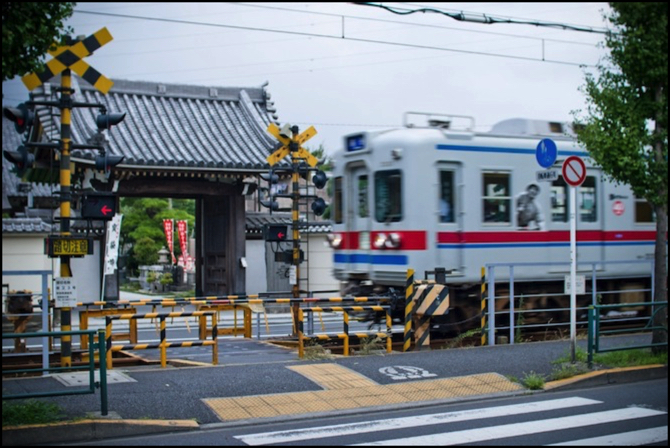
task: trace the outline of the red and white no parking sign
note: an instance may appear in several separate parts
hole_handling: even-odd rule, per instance
[[[584,182],[586,175],[586,169],[585,165],[583,161],[580,157],[576,156],[569,156],[564,162],[562,168],[562,173],[563,177],[567,183],[571,186],[576,187],[580,186]]]

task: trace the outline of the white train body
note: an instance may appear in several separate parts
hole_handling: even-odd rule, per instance
[[[655,227],[648,203],[636,198],[629,187],[607,181],[602,171],[593,165],[587,152],[563,132],[562,124],[530,120],[513,119],[500,123],[487,133],[473,133],[474,119],[469,129],[459,130],[433,119],[437,114],[412,114],[423,118],[433,126],[413,126],[407,122],[404,128],[353,134],[345,137],[345,149],[336,155],[332,177],[335,187],[331,210],[333,224],[334,276],[341,281],[376,286],[405,286],[407,269],[413,269],[420,279],[426,271],[441,267],[447,270],[447,284],[471,284],[481,282],[481,267],[488,263],[565,263],[551,266],[542,265],[517,267],[514,271],[515,279],[537,280],[562,279],[570,272],[570,187],[563,178],[562,164],[569,156],[578,156],[586,165],[585,181],[576,190],[576,242],[578,262],[623,261],[653,258]],[[604,264],[596,266],[598,278],[648,276],[651,268],[645,263],[631,264]],[[547,137],[556,144],[557,159],[549,169],[539,165],[538,144]],[[533,184],[539,187],[533,210],[540,216],[528,223],[520,205],[520,194],[531,189]],[[503,280],[509,273],[508,268],[496,272],[496,279]],[[573,175],[579,179],[582,173],[569,172],[571,184]],[[554,175],[551,171],[557,172],[557,180],[544,180]],[[443,197],[450,208],[445,214]]]

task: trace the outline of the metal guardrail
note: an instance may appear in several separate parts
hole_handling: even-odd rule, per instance
[[[514,300],[510,300],[508,310],[502,311],[497,311],[495,306],[496,300],[502,298],[496,296],[496,284],[507,283],[509,292],[508,298],[519,298],[515,293],[515,267],[560,266],[570,266],[565,262],[545,262],[541,263],[486,263],[482,271],[482,295],[486,291],[487,311],[482,310],[482,315],[489,320],[485,323],[482,318],[482,332],[487,331],[488,345],[495,345],[496,330],[509,329],[509,343],[514,344],[516,330],[520,328],[529,328],[533,325],[516,325],[516,315],[523,316],[526,310],[515,309]],[[650,296],[654,297],[654,260],[637,260],[601,261],[578,261],[578,266],[583,270],[585,266],[590,266],[590,275],[586,280],[591,283],[591,289],[585,293],[591,296],[591,304],[597,304],[599,294],[608,294],[622,291],[606,291],[597,289],[598,271],[597,266],[629,264],[648,264],[651,289],[637,290],[628,290],[624,292],[648,292]],[[496,326],[496,315],[509,314],[509,326]],[[496,280],[496,268],[507,271],[510,279],[501,283]],[[543,328],[570,325],[569,321],[559,323],[546,323],[534,326]],[[551,312],[570,311],[569,308],[557,308],[553,309],[545,309],[542,311]],[[565,292],[555,294],[542,294],[546,296],[564,296]],[[587,313],[587,307],[576,309]],[[526,295],[525,299],[531,299],[533,295]]]
[[[652,343],[644,345],[624,346],[605,348],[600,347],[600,336],[628,333],[635,333],[643,331],[648,331],[661,330],[667,332],[667,327],[653,325],[654,316],[663,309],[667,307],[668,301],[663,302],[647,302],[624,304],[594,305],[589,306],[588,313],[588,367],[592,367],[594,353],[599,353],[642,348],[648,348],[664,346],[668,346],[668,342],[660,343]],[[638,307],[641,306],[653,306],[654,310],[647,323],[643,327],[609,330],[601,330],[601,320],[600,311],[604,309],[615,309],[630,307]]]
[[[106,416],[108,412],[107,377],[106,358],[105,330],[101,329],[97,331],[98,335],[98,342],[89,344],[88,349],[88,365],[80,367],[49,367],[48,365],[44,368],[18,369],[11,369],[7,370],[3,368],[3,375],[8,374],[19,374],[41,372],[60,372],[65,371],[69,372],[81,370],[88,370],[89,374],[89,387],[84,389],[77,389],[66,391],[52,391],[18,394],[5,395],[3,387],[2,399],[19,399],[68,395],[95,394],[95,387],[99,387],[101,392],[101,415]],[[2,335],[3,339],[14,338],[24,338],[37,337],[41,338],[56,337],[60,337],[64,335],[86,335],[93,341],[95,336],[96,330],[79,330],[77,331],[59,331],[27,333],[10,333]],[[97,345],[99,353],[99,382],[95,382],[95,351]]]
[[[108,338],[106,344],[108,358],[107,363],[111,369],[113,365],[112,356],[113,351],[148,349],[160,349],[161,367],[165,368],[167,364],[166,348],[175,347],[212,346],[212,365],[218,365],[218,334],[216,316],[216,311],[196,311],[194,312],[151,313],[141,314],[123,314],[116,316],[105,316]],[[139,343],[135,344],[116,346],[112,345],[112,322],[116,320],[126,320],[147,319],[159,318],[160,322],[160,342],[156,344]],[[212,340],[208,341],[204,340],[196,341],[181,342],[167,341],[166,334],[166,318],[175,317],[188,317],[191,316],[210,316],[212,321],[212,328],[211,330]]]
[[[387,353],[391,353],[392,349],[392,329],[390,313],[390,307],[387,305],[370,305],[366,306],[348,306],[299,308],[298,335],[299,348],[298,355],[301,360],[304,356],[304,341],[314,339],[321,341],[335,339],[343,339],[343,356],[349,356],[349,341],[350,337],[365,338],[373,336],[386,339],[386,347]],[[304,313],[325,312],[341,312],[343,319],[343,333],[334,334],[304,335]],[[385,312],[387,331],[384,333],[380,332],[370,333],[349,333],[349,312],[359,312],[363,311],[374,311]]]

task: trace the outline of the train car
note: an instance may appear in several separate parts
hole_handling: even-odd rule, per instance
[[[593,164],[586,150],[579,147],[566,124],[539,120],[509,119],[494,125],[489,132],[475,132],[474,118],[464,116],[411,112],[404,115],[404,127],[346,135],[344,149],[336,154],[332,176],[334,192],[331,208],[333,231],[330,239],[334,252],[334,276],[343,283],[343,293],[358,295],[388,294],[390,289],[402,298],[408,269],[413,269],[419,275],[443,267],[450,290],[450,321],[461,322],[479,311],[479,295],[482,267],[489,263],[524,263],[513,270],[517,292],[548,290],[550,284],[562,285],[570,267],[570,186],[563,177],[562,163],[569,157],[575,156],[584,162],[585,173],[576,173],[583,181],[576,191],[576,242],[578,262],[608,262],[596,265],[598,282],[605,282],[607,288],[643,289],[650,275],[650,264],[622,263],[629,260],[653,260],[655,225],[649,204],[635,196],[629,186],[608,182],[603,172]],[[548,138],[555,145],[557,157],[552,166],[541,165],[542,149]],[[530,303],[526,306],[568,306],[563,298],[545,298],[543,304]],[[503,283],[509,279],[509,268],[496,271],[496,281]]]

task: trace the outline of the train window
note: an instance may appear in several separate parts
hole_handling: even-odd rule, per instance
[[[368,191],[368,175],[366,174],[358,177],[358,213],[359,217],[364,218],[369,217]]]
[[[379,222],[394,222],[401,221],[402,217],[402,204],[401,173],[399,170],[390,170],[386,171],[379,171],[375,173],[375,188],[374,192],[375,198],[375,219]]]
[[[505,172],[483,172],[483,212],[484,222],[489,223],[511,223],[511,217],[510,174]]]
[[[454,199],[453,195],[454,189],[454,171],[440,171],[440,201],[439,205],[440,217],[440,222],[447,223],[454,223]]]
[[[336,177],[334,180],[334,189],[333,206],[333,216],[334,222],[339,224],[343,222],[343,212],[342,214],[343,206],[343,196],[342,181],[342,177]]]
[[[551,210],[552,222],[568,222],[568,186],[561,175],[558,179],[552,182],[551,191]]]
[[[651,223],[655,222],[653,210],[649,202],[645,199],[635,197],[635,223]]]
[[[578,192],[579,214],[581,222],[597,222],[597,209],[596,205],[597,201],[595,177],[588,175],[580,187],[579,185]]]

